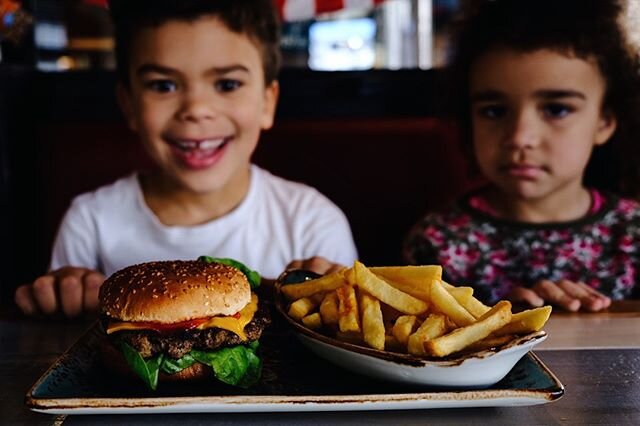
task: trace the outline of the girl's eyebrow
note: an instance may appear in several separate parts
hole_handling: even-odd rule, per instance
[[[578,98],[586,101],[586,95],[580,91],[559,89],[556,90],[552,89],[549,90],[541,90],[536,92],[536,96],[542,98],[551,100],[561,98]]]
[[[136,75],[141,76],[150,73],[156,73],[168,75],[180,74],[178,70],[158,64],[149,63],[147,64],[142,64],[136,71]],[[236,71],[240,71],[250,73],[249,67],[239,64],[232,64],[232,65],[217,67],[213,67],[207,70],[204,74],[211,75],[224,75]]]
[[[577,98],[582,100],[586,100],[586,95],[579,91],[564,89],[545,89],[534,92],[534,96],[546,100],[551,100],[571,98]],[[471,103],[480,102],[489,102],[493,101],[504,100],[508,96],[504,93],[497,90],[487,90],[485,91],[480,91],[476,93],[472,93],[471,98]]]

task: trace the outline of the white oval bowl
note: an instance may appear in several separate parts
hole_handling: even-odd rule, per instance
[[[515,339],[499,348],[449,357],[442,360],[437,360],[401,353],[382,351],[341,341],[309,329],[288,316],[286,312],[286,303],[279,289],[284,284],[294,283],[318,276],[308,271],[294,270],[285,272],[276,282],[276,308],[292,327],[301,343],[317,355],[339,366],[357,373],[378,379],[415,385],[454,388],[486,388],[498,382],[507,375],[517,362],[533,348],[547,338],[546,332],[539,331]]]

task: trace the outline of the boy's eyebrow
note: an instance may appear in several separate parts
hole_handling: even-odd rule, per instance
[[[156,64],[150,63],[148,64],[144,64],[137,68],[136,74],[140,76],[148,73],[171,74],[175,74],[180,72],[172,68]],[[230,66],[213,67],[206,71],[206,74],[222,75],[236,71],[242,71],[250,73],[249,68],[243,65],[239,64],[229,65]]]
[[[564,89],[547,89],[534,92],[535,97],[542,98],[546,100],[550,100],[568,98],[578,98],[586,101],[586,95],[579,91]],[[507,97],[504,93],[497,90],[487,90],[471,94],[471,102],[485,102],[505,99]]]

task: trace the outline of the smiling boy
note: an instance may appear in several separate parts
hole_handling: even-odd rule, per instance
[[[137,134],[157,167],[152,173],[132,175],[75,199],[62,222],[53,250],[50,273],[16,290],[16,303],[26,314],[62,312],[70,317],[95,309],[98,289],[105,276],[128,265],[154,260],[193,259],[201,255],[236,258],[269,278],[274,278],[291,262],[297,259],[313,259],[316,265],[347,264],[351,264],[357,256],[349,226],[343,213],[315,189],[277,177],[250,163],[262,130],[272,127],[278,97],[279,25],[271,0],[141,0],[131,1],[111,0],[110,7],[115,26],[118,73],[118,98],[128,124]]]

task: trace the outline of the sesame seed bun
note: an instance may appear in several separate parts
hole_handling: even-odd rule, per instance
[[[108,278],[100,288],[99,297],[100,309],[103,314],[117,320],[131,322],[156,322],[169,324],[199,318],[223,315],[232,315],[238,312],[250,302],[251,290],[246,276],[238,269],[222,264],[197,261],[159,261],[133,265],[116,272]]]

